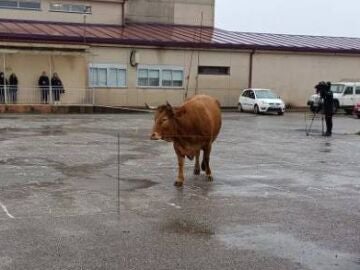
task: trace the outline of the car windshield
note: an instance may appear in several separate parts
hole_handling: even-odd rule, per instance
[[[276,99],[279,97],[269,90],[257,90],[255,91],[256,93],[256,97],[260,99]]]
[[[331,92],[336,93],[342,93],[344,89],[345,86],[340,84],[332,84],[331,87]]]

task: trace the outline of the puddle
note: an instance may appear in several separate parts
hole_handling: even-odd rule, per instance
[[[44,158],[39,158],[31,157],[27,158],[21,157],[18,157],[14,158],[9,158],[0,160],[0,165],[4,165],[21,166],[46,166],[55,164],[57,162]]]
[[[0,128],[0,135],[7,135],[7,136],[11,135],[12,136],[6,139],[20,138],[23,137],[44,136],[62,136],[67,135],[67,133],[62,126],[43,126],[39,128]]]
[[[20,132],[24,131],[24,129],[18,128],[0,128],[0,134],[3,133],[11,133]]]
[[[187,234],[205,236],[209,237],[216,234],[215,233],[215,232],[211,225],[206,223],[199,220],[174,219],[170,221],[161,227],[161,230],[165,232],[181,234]]]
[[[1,188],[0,193],[1,197],[5,199],[11,199],[16,200],[23,199],[29,196],[34,192],[39,191],[55,191],[63,188],[65,184],[61,181],[49,182],[42,182],[34,181],[24,184],[16,184]]]
[[[331,145],[331,143],[329,142],[325,142],[325,144],[321,145],[321,149],[319,151],[322,153],[328,153],[332,152]]]
[[[222,234],[216,234],[219,240],[226,243],[230,248],[237,248],[245,250],[253,250],[258,252],[262,252],[268,255],[285,259],[298,263],[310,269],[325,270],[336,270],[340,269],[353,270],[359,270],[359,266],[356,262],[358,258],[355,255],[346,253],[339,252],[335,250],[329,250],[321,247],[312,242],[304,241],[296,238],[292,235],[277,231],[275,226],[264,225],[262,226],[239,226],[235,228],[229,228],[229,232]]]
[[[67,132],[65,132],[62,126],[43,126],[43,127],[39,129],[40,133],[40,135],[45,136],[62,136],[67,134]]]
[[[62,162],[57,161],[46,158],[32,157],[22,158],[24,157],[18,157],[14,158],[0,159],[0,165],[6,165],[26,167],[50,167],[63,174],[64,175],[69,177],[86,176],[90,175],[96,172],[113,164],[113,157],[101,162],[95,163],[88,163],[70,166]]]
[[[12,258],[11,258],[7,256],[1,256],[0,259],[0,268],[2,269],[6,267],[10,267],[11,263],[13,262]]]
[[[141,189],[146,189],[158,184],[158,183],[155,182],[147,179],[134,179],[129,178],[125,179],[119,179],[121,180],[120,185],[120,190],[123,191],[135,191]]]

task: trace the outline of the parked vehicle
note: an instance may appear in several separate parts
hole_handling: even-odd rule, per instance
[[[339,109],[344,109],[346,113],[351,114],[355,105],[360,101],[360,82],[340,82],[331,84],[331,91],[333,92],[334,102],[334,113]],[[310,97],[307,104],[312,112],[319,112],[320,98],[319,94],[315,94]]]
[[[357,116],[359,119],[360,117],[360,102],[359,102],[354,106],[353,113],[353,114]]]
[[[249,89],[245,89],[242,93],[239,98],[238,105],[238,110],[242,112],[243,111],[251,111],[257,114],[269,112],[275,112],[279,115],[283,115],[285,111],[285,103],[281,100],[279,96],[275,94],[272,90],[268,89],[256,89],[253,88]]]

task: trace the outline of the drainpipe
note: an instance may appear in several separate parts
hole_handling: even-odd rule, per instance
[[[121,2],[122,16],[122,26],[125,26],[125,22],[126,18],[125,13],[125,5],[127,0],[123,0],[122,4]]]
[[[250,54],[249,61],[249,73],[248,84],[248,88],[252,88],[253,71],[253,57],[256,52],[256,50],[252,50]]]

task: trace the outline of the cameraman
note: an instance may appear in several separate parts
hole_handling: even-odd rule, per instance
[[[315,87],[320,96],[320,98],[322,102],[322,107],[323,113],[325,116],[326,128],[326,132],[323,136],[331,136],[332,134],[332,129],[333,125],[332,118],[334,111],[333,112],[334,103],[333,94],[330,90],[331,86],[331,83],[322,81],[317,85]]]

